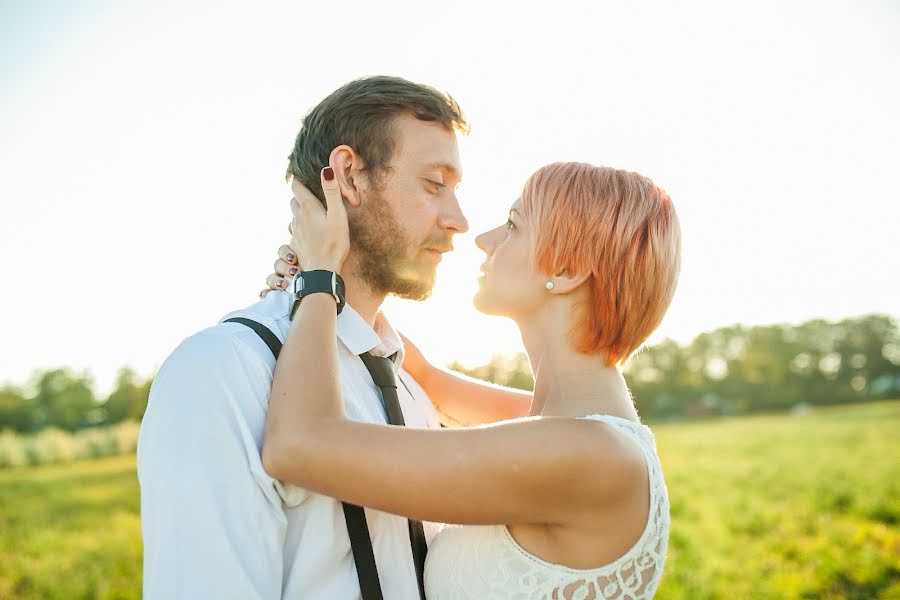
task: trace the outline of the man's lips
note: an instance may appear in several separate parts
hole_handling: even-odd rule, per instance
[[[428,248],[425,251],[430,258],[436,262],[440,262],[442,260],[442,256],[444,252],[436,249]]]
[[[425,250],[428,255],[436,262],[440,262],[442,259],[442,255],[453,250],[453,245],[447,246],[440,246],[426,247]]]

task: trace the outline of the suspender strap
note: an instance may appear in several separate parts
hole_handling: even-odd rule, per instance
[[[234,317],[223,322],[234,322],[242,324],[253,329],[266,344],[269,348],[277,361],[282,345],[282,344],[276,335],[266,327],[255,321],[241,317]]]
[[[358,506],[342,502],[344,514],[362,597],[363,600],[383,600],[382,593],[364,509]],[[254,330],[267,345],[277,360],[282,346],[280,340],[266,327],[255,321],[240,317],[235,317],[223,321],[242,324]]]
[[[342,505],[356,567],[362,600],[383,600],[382,592],[364,508],[353,504],[342,502]]]

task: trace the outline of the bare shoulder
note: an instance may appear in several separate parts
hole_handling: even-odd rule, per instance
[[[648,485],[648,469],[643,450],[636,439],[611,424],[600,420],[588,418],[561,419],[567,421],[572,441],[581,447],[580,454],[583,458],[582,469],[583,477],[582,484],[584,492],[604,505],[630,499],[646,493]],[[638,422],[631,422],[639,426]]]
[[[555,429],[554,436],[570,457],[577,456],[569,465],[558,467],[568,479],[567,489],[557,491],[556,497],[578,496],[579,502],[571,502],[555,515],[557,519],[541,523],[516,524],[508,528],[514,539],[528,551],[550,562],[585,569],[608,563],[620,556],[639,539],[648,521],[649,501],[649,482],[647,462],[639,442],[620,428],[602,420],[586,418],[546,418],[543,423],[547,430]]]

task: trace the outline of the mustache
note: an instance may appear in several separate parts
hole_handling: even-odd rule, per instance
[[[426,248],[431,248],[443,252],[451,252],[454,248],[452,238],[452,236],[438,234],[427,237],[421,245]]]

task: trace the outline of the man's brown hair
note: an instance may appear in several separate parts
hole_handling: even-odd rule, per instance
[[[305,116],[291,152],[286,177],[294,176],[323,201],[319,171],[328,164],[331,151],[339,145],[348,145],[364,160],[363,169],[376,189],[387,170],[396,146],[395,134],[392,126],[395,118],[408,115],[422,121],[438,123],[450,131],[468,132],[468,126],[459,106],[453,98],[430,87],[396,77],[376,76],[355,80],[344,85],[325,98]]]

